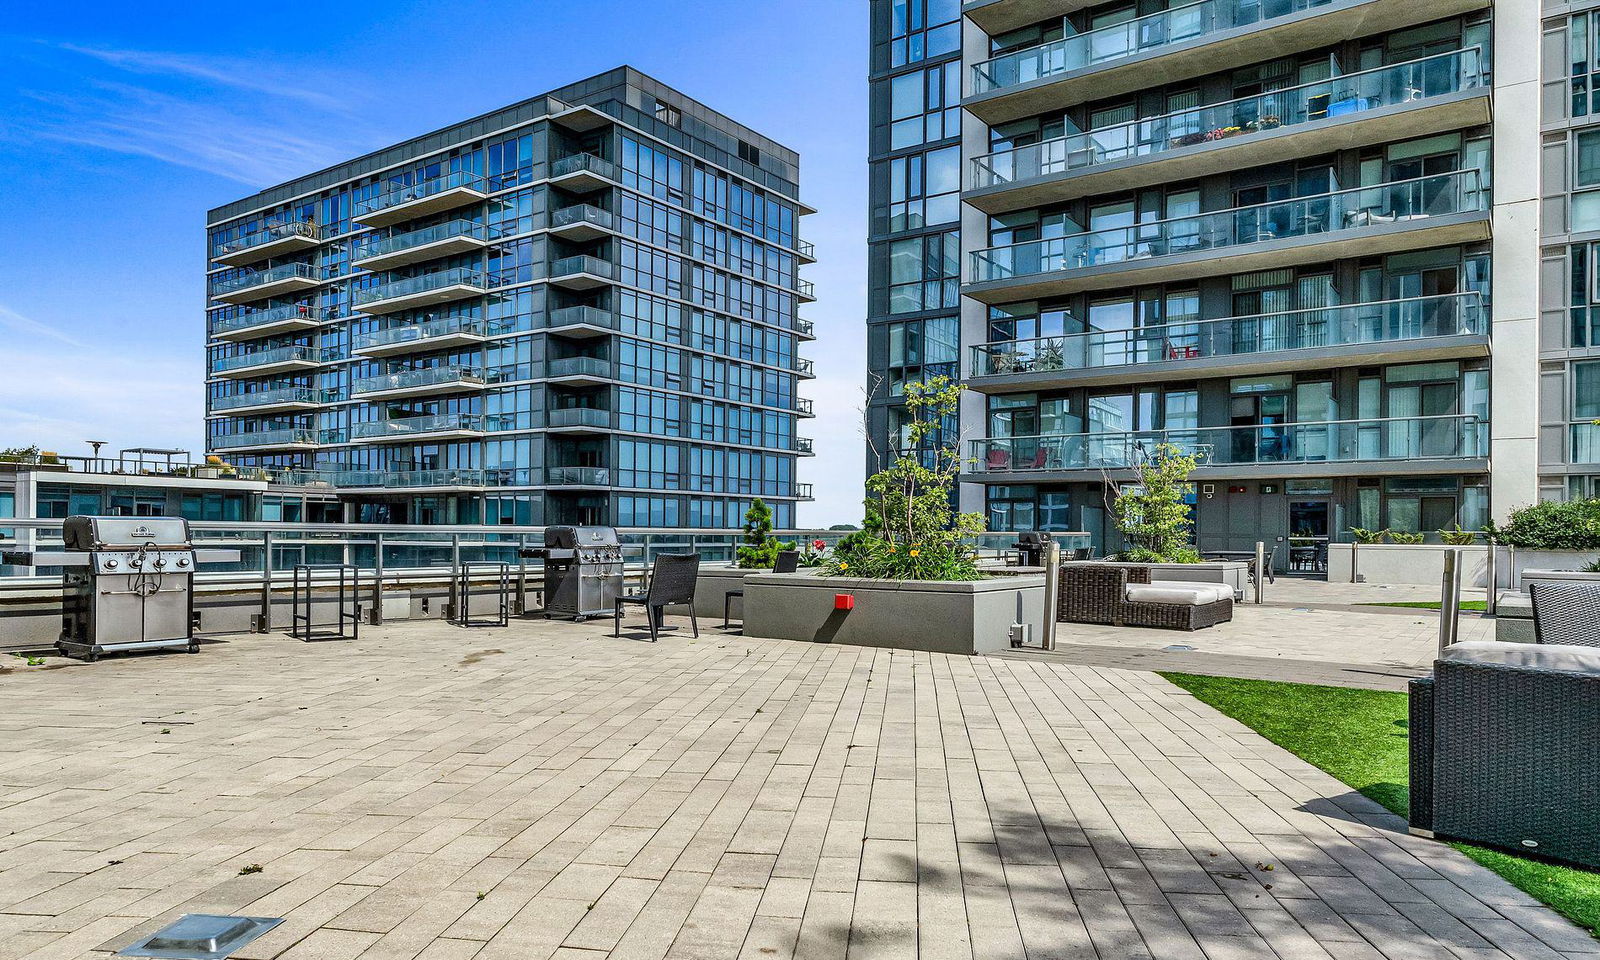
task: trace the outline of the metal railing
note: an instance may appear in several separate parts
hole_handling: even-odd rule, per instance
[[[795,283],[795,288],[799,293],[803,297],[815,300],[815,284],[807,280],[796,278]]]
[[[358,241],[351,255],[352,260],[358,261],[388,255],[453,239],[463,238],[487,243],[490,238],[489,228],[483,224],[461,219],[456,219],[437,225],[384,237],[370,236]]]
[[[1144,223],[972,251],[970,262],[972,282],[984,282],[1236,247],[1282,239],[1347,233],[1485,209],[1486,194],[1480,187],[1479,170],[1466,170]]]
[[[585,274],[611,279],[615,278],[615,266],[610,262],[591,255],[578,255],[555,260],[550,267],[550,278],[555,279]]]
[[[481,433],[493,428],[485,416],[477,414],[447,413],[352,424],[349,433],[350,439],[394,439],[403,440],[419,435],[452,432],[470,432]]]
[[[1195,319],[1132,329],[1105,330],[977,345],[971,351],[971,376],[983,377],[1173,362],[1291,350],[1317,350],[1340,346],[1403,342],[1487,333],[1486,313],[1480,293],[1466,293],[1341,305],[1208,320]]]
[[[366,199],[357,201],[353,206],[353,215],[357,220],[364,214],[374,213],[391,207],[400,206],[453,190],[467,190],[483,193],[487,192],[483,178],[469,171],[457,171],[410,183],[395,183],[383,192]]]
[[[587,325],[614,329],[618,328],[618,319],[616,314],[590,305],[580,305],[560,308],[550,312],[547,322],[547,327],[551,328],[578,325]]]
[[[606,378],[613,378],[612,366],[610,361],[602,358],[581,356],[551,359],[548,363],[548,376],[552,378],[560,377],[579,376]]]
[[[794,242],[794,249],[803,257],[811,260],[815,260],[815,247],[814,243],[802,239],[796,238]]]
[[[208,446],[214,450],[315,444],[319,441],[317,432],[312,429],[290,428],[277,428],[235,434],[214,436],[209,439]]]
[[[795,440],[795,448],[798,453],[803,454],[814,454],[814,442],[812,438],[798,437]]]
[[[217,297],[290,279],[319,280],[318,269],[308,263],[292,262],[244,273],[225,280],[214,281],[212,285],[212,296]]]
[[[480,387],[486,385],[487,379],[479,368],[453,365],[444,365],[356,379],[351,386],[352,395],[384,392],[403,389],[458,383],[467,387]]]
[[[547,426],[552,427],[584,427],[600,429],[610,428],[612,421],[611,411],[592,407],[551,408],[547,413]]]
[[[579,153],[558,159],[552,165],[552,177],[562,177],[581,172],[588,172],[604,179],[617,180],[617,167],[611,162],[589,153]]]
[[[213,336],[251,329],[294,319],[315,323],[319,321],[318,310],[306,304],[292,304],[263,310],[258,310],[215,321],[212,326]]]
[[[546,468],[546,483],[553,485],[609,486],[612,484],[610,468],[581,466],[557,466]]]
[[[213,373],[229,372],[282,363],[303,361],[314,363],[320,362],[316,351],[312,347],[301,345],[285,346],[215,358],[212,362],[211,369]]]
[[[551,228],[557,228],[579,224],[589,224],[610,231],[613,226],[613,219],[610,212],[590,204],[578,204],[557,210],[551,217]]]
[[[1370,111],[1386,106],[1415,103],[1486,85],[1480,49],[1473,47],[1242,98],[1082,132],[976,157],[972,161],[974,186],[980,188],[1026,181],[1194,145]]]
[[[298,220],[266,225],[256,232],[219,244],[215,256],[225,256],[242,252],[262,245],[284,239],[296,237],[313,240],[320,240],[320,232],[315,222],[307,220]]]
[[[213,398],[211,402],[211,411],[218,412],[281,404],[316,404],[321,402],[319,391],[310,387],[288,386]]]
[[[796,318],[794,325],[794,330],[800,335],[806,337],[815,337],[815,326],[813,321]]]
[[[799,414],[803,416],[814,416],[815,412],[814,401],[808,398],[796,398],[796,409]]]
[[[464,267],[450,269],[394,280],[351,292],[351,303],[354,308],[360,308],[381,302],[411,295],[426,293],[454,286],[474,288],[480,291],[488,289],[483,271]]]
[[[418,323],[405,324],[356,336],[352,342],[352,351],[384,346],[415,342],[419,343],[434,339],[457,335],[487,337],[487,323],[481,319],[467,316],[451,316]]]
[[[1200,460],[1200,467],[1257,464],[1459,459],[1483,458],[1488,455],[1488,422],[1470,414],[1226,427],[1206,427],[1160,431],[1097,433],[978,439],[971,441],[971,473],[1008,473],[1135,468],[1149,460],[1159,444],[1170,444]]]

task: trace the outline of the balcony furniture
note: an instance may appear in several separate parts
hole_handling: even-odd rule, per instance
[[[799,551],[793,550],[785,550],[778,553],[773,570],[773,574],[793,573],[798,570]],[[726,591],[724,598],[724,614],[722,626],[726,630],[730,625],[731,601],[735,598],[743,599],[745,591],[741,588]]]
[[[1018,542],[1013,544],[1005,559],[1007,565],[1032,566],[1041,566],[1045,544],[1052,540],[1051,533],[1039,531],[1025,531],[1018,534]]]
[[[1449,647],[1434,666],[1434,675],[1410,682],[1410,819],[1413,832],[1487,845],[1522,854],[1533,854],[1589,868],[1600,868],[1600,791],[1595,790],[1594,770],[1600,769],[1600,651],[1593,647],[1468,640]]]
[[[700,557],[698,553],[664,554],[658,556],[653,566],[648,587],[644,593],[624,595],[616,597],[614,611],[614,637],[620,637],[623,607],[626,603],[640,605],[646,609],[651,642],[656,642],[663,623],[666,606],[677,604],[689,604],[694,636],[698,638],[698,624],[693,607]]]
[[[1004,450],[998,449],[991,449],[986,456],[986,466],[988,470],[996,471],[1008,469],[1010,463],[1010,458],[1009,453]]]
[[[1540,644],[1600,647],[1600,582],[1572,580],[1535,580],[1527,583],[1533,614],[1535,641]]]
[[[1181,581],[1152,582],[1150,568],[1136,564],[1122,565],[1086,563],[1070,563],[1061,567],[1057,615],[1058,621],[1187,630],[1191,631],[1232,620],[1234,590],[1225,584]]]

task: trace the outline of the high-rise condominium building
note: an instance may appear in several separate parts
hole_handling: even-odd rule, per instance
[[[1114,549],[1106,494],[1164,441],[1198,454],[1195,524],[1202,549],[1245,549],[1257,539],[1348,538],[1350,527],[1429,533],[1458,524],[1470,530],[1538,498],[1595,493],[1600,472],[1600,358],[1600,283],[1600,156],[1600,17],[1562,4],[1545,23],[1534,0],[1115,0],[872,0],[871,137],[870,433],[879,452],[895,448],[903,383],[939,373],[962,377],[972,390],[946,437],[969,457],[960,499],[1000,529],[1083,529]]]
[[[234,465],[275,468],[277,482],[327,485],[339,491],[347,520],[423,523],[571,523],[714,528],[736,526],[756,495],[772,503],[778,527],[794,526],[794,503],[810,496],[795,467],[812,446],[798,431],[812,407],[797,391],[813,371],[798,349],[813,333],[797,309],[814,297],[798,268],[812,260],[811,246],[799,238],[798,155],[629,67],[607,73],[328,168],[215,209],[207,219],[207,451]]]

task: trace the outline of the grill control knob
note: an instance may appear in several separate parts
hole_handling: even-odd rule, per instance
[[[165,558],[158,557],[154,561],[154,566],[159,569],[166,566],[166,562]]]
[[[118,565],[118,561],[114,559],[106,559],[103,566],[107,569],[115,569]]]
[[[189,560],[186,558],[179,558],[177,561],[177,566],[181,568],[189,566]]]

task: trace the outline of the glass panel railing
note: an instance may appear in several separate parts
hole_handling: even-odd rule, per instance
[[[1202,466],[1256,464],[1456,459],[1488,456],[1488,422],[1475,416],[1420,417],[1204,428],[1136,433],[1103,433],[982,439],[971,441],[972,471],[1001,473],[1132,468],[1146,462],[1160,443],[1170,443],[1200,459]]]
[[[414,435],[458,431],[468,431],[483,432],[487,427],[485,416],[476,414],[450,413],[444,414],[428,415],[352,424],[348,435],[353,439],[395,438],[402,439]]]
[[[802,279],[796,279],[795,284],[795,289],[804,297],[815,299],[815,283]]]
[[[352,340],[352,349],[357,350],[374,347],[424,341],[454,335],[486,336],[487,326],[482,319],[463,316],[452,316],[419,323],[406,324],[357,336]]]
[[[225,256],[238,253],[283,239],[297,237],[309,240],[318,240],[320,235],[317,225],[312,220],[286,222],[268,225],[253,233],[219,244],[216,251],[216,256]]]
[[[550,409],[547,414],[548,427],[570,427],[609,428],[611,424],[611,411],[603,409],[584,407]]]
[[[581,172],[589,172],[606,179],[617,180],[617,172],[614,164],[593,154],[580,153],[557,159],[552,166],[552,176],[559,177]]]
[[[612,372],[610,361],[602,358],[578,356],[550,360],[548,366],[550,377],[580,376],[610,377]]]
[[[230,371],[286,362],[305,361],[316,362],[316,353],[312,347],[295,345],[275,348],[214,358],[211,368],[214,372]]]
[[[814,453],[814,442],[812,438],[800,437],[796,437],[795,442],[797,452],[803,454],[810,454]]]
[[[1485,209],[1487,197],[1479,185],[1478,170],[1467,170],[1195,215],[974,251],[971,255],[972,282],[982,282],[1226,248],[1288,238],[1355,232],[1363,229]]]
[[[971,374],[978,377],[1183,361],[1223,356],[1242,356],[1267,352],[1408,341],[1486,333],[1486,314],[1480,293],[1467,293],[1333,306],[1249,316],[1183,321],[1138,328],[1098,331],[973,346]]]
[[[612,229],[613,220],[610,212],[589,204],[579,204],[558,210],[551,216],[551,227],[558,228],[578,224],[589,224],[607,230]]]
[[[391,471],[337,471],[328,475],[327,481],[338,487],[404,488],[410,487],[483,486],[496,482],[494,471],[463,469],[440,469],[436,470]]]
[[[317,442],[315,431],[310,429],[288,428],[278,428],[212,437],[209,441],[209,448],[217,450],[256,446],[308,444],[313,444]]]
[[[973,92],[980,94],[1110,62],[1213,34],[1280,18],[1326,4],[1333,0],[1203,0],[1025,49],[1006,53],[972,66]]]
[[[215,281],[212,285],[213,296],[217,296],[291,279],[318,280],[318,270],[310,264],[296,262],[282,264],[264,269],[249,272],[224,280]]]
[[[813,321],[802,319],[796,319],[794,325],[795,331],[801,335],[811,337],[815,335],[815,327]]]
[[[583,324],[613,329],[617,328],[618,322],[616,314],[593,306],[580,305],[556,309],[549,314],[548,327],[559,327]]]
[[[602,467],[550,467],[547,471],[547,482],[554,485],[609,486],[611,482],[609,469]]]
[[[318,318],[318,311],[308,304],[294,304],[263,310],[258,310],[227,318],[218,320],[212,324],[213,335],[219,335],[246,330],[294,319],[300,319],[315,322]]]
[[[795,358],[795,371],[803,376],[810,376],[814,375],[814,361],[807,358]]]
[[[1237,136],[1365,112],[1385,106],[1416,102],[1484,85],[1485,77],[1480,49],[1473,47],[1243,98],[1070,135],[973,158],[974,186],[978,188],[1025,181]]]
[[[470,385],[483,385],[486,381],[480,370],[470,367],[447,365],[405,371],[357,379],[351,385],[352,394],[384,392],[408,388],[459,383]]]
[[[353,206],[353,214],[357,219],[364,214],[410,203],[453,190],[469,190],[486,193],[486,187],[482,178],[476,174],[465,171],[457,171],[410,183],[393,183],[384,191],[364,200],[357,200]]]
[[[391,281],[351,292],[351,306],[358,308],[364,305],[411,295],[425,293],[453,286],[465,286],[487,289],[483,272],[470,268],[459,267]]]
[[[614,278],[615,267],[611,262],[589,255],[577,255],[556,260],[551,265],[550,276],[554,278],[585,274],[608,278]]]
[[[810,260],[815,260],[815,246],[812,242],[796,238],[794,248],[803,257]]]
[[[484,224],[458,219],[425,228],[382,237],[372,236],[364,238],[356,244],[351,256],[355,260],[384,256],[457,238],[463,238],[486,242],[489,238],[489,230]]]
[[[806,416],[814,415],[814,401],[808,398],[797,398],[796,403],[796,408],[799,413]]]
[[[287,403],[304,404],[314,404],[319,402],[319,392],[311,387],[282,387],[213,398],[210,410],[217,412],[255,407],[266,405]]]

